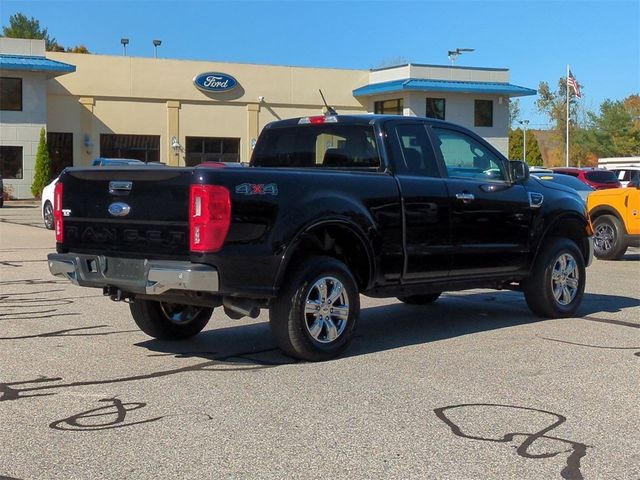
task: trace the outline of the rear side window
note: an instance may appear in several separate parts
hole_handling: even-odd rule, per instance
[[[258,167],[310,168],[359,169],[377,169],[380,165],[380,159],[376,144],[373,127],[369,125],[343,125],[335,124],[306,125],[274,128],[263,131],[252,158],[251,165]]]
[[[590,171],[585,174],[586,179],[590,181],[601,183],[616,183],[618,180],[615,174],[611,171],[607,171],[603,170],[604,171]]]

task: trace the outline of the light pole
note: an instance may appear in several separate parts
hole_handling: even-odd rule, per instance
[[[129,42],[129,39],[127,38],[121,38],[120,43],[122,44],[123,48],[123,56],[126,56],[126,48]]]
[[[448,51],[448,57],[451,61],[451,65],[454,66],[455,65],[455,61],[459,55],[460,55],[464,52],[473,52],[474,50],[475,49],[467,48],[456,48],[456,50]]]
[[[158,39],[154,40],[153,39],[154,51],[154,55],[157,60],[157,47],[161,45],[161,40],[156,40]]]
[[[529,124],[529,120],[520,120],[519,123],[524,126],[523,127],[523,160],[526,164],[526,137],[527,125]]]

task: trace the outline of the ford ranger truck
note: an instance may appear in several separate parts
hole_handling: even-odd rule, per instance
[[[261,309],[267,309],[276,344],[289,356],[312,361],[327,360],[343,352],[354,337],[360,313],[360,296],[395,297],[408,304],[423,305],[435,302],[442,292],[477,288],[520,289],[531,311],[543,317],[573,317],[583,297],[587,267],[592,259],[592,230],[584,204],[575,190],[531,178],[525,163],[511,162],[477,134],[454,124],[418,117],[324,115],[276,121],[262,130],[248,168],[234,168],[218,164],[204,164],[191,168],[71,168],[64,171],[55,189],[56,252],[48,256],[50,272],[79,286],[101,288],[110,299],[128,302],[134,321],[146,334],[159,339],[184,339],[196,335],[207,325],[214,308],[221,307],[231,318],[256,317]]]

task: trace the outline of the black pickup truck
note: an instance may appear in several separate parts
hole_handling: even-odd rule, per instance
[[[133,319],[144,332],[156,338],[179,339],[194,336],[205,327],[215,307],[222,306],[229,317],[257,316],[261,308],[268,308],[273,335],[284,353],[307,360],[327,360],[343,351],[354,336],[360,311],[359,294],[375,297],[396,297],[408,304],[433,303],[443,291],[476,288],[521,289],[532,312],[545,317],[570,317],[580,304],[585,286],[585,267],[592,261],[592,228],[582,200],[573,189],[531,178],[525,163],[509,161],[475,133],[449,123],[417,117],[327,115],[274,122],[263,128],[247,169],[212,163],[192,168],[74,168],[64,171],[55,191],[56,253],[48,256],[50,272],[81,286],[98,287],[114,300],[129,301]]]

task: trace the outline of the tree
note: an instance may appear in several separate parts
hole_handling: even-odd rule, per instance
[[[42,28],[38,20],[34,17],[28,18],[23,14],[19,12],[9,17],[9,26],[4,26],[2,30],[2,36],[12,38],[45,39],[45,46],[47,51],[65,51],[54,38],[50,37],[46,28]]]
[[[520,110],[520,104],[519,99],[509,99],[509,122],[510,128],[513,128],[514,123],[520,118],[521,111]]]
[[[89,54],[90,52],[85,45],[81,44],[71,48],[67,48],[66,52],[73,53]]]
[[[537,139],[534,132],[528,129],[526,136],[526,163],[530,166],[543,166],[543,160]],[[519,128],[509,131],[509,159],[514,160],[523,160],[523,130]]]
[[[540,82],[538,92],[538,98],[536,101],[536,106],[539,112],[546,114],[550,122],[553,126],[552,131],[561,145],[566,145],[567,93],[566,78],[562,77],[558,80],[558,89],[554,92],[546,82]],[[578,117],[580,112],[579,104],[574,94],[570,91],[569,100],[569,131],[570,139],[573,138],[573,134],[579,127]],[[573,164],[579,163],[580,159],[579,152],[570,147],[570,156]],[[584,85],[580,87],[584,90]]]
[[[41,127],[40,137],[36,155],[33,184],[32,182],[31,191],[34,197],[39,199],[41,196],[44,188],[50,180],[51,172],[51,163],[47,147],[45,129]]]
[[[607,99],[600,106],[600,115],[590,112],[588,116],[589,122],[589,129],[584,141],[592,151],[599,157],[632,156],[640,155],[640,125],[633,113],[637,107],[636,100],[637,95],[633,95],[622,101],[614,101]]]

